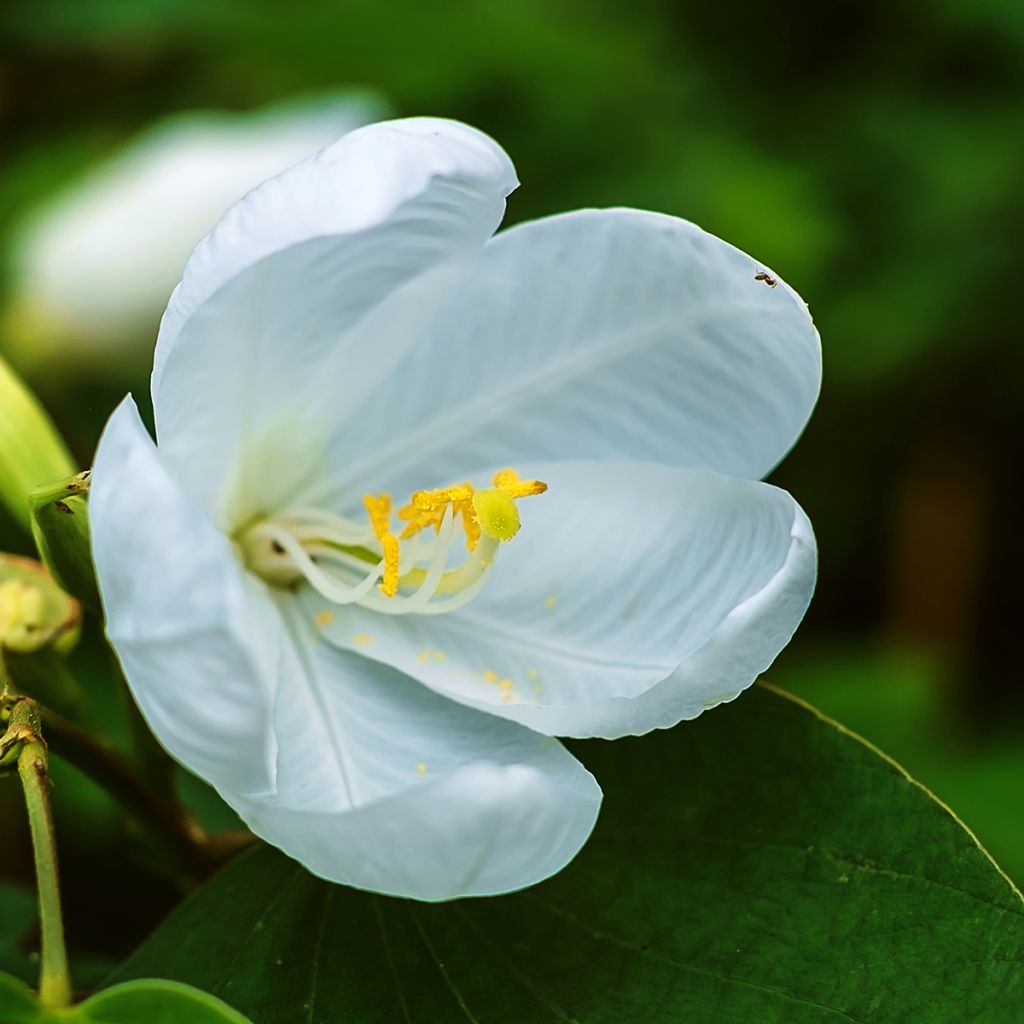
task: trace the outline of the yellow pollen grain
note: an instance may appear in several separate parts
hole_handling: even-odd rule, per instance
[[[535,683],[531,688],[533,692],[539,694],[543,692],[543,686],[539,683]]]
[[[540,673],[536,668],[528,668],[526,673],[528,678],[532,680],[538,680]]]
[[[375,642],[373,636],[367,633],[359,633],[354,635],[353,639],[356,644],[363,645],[370,645]]]
[[[314,619],[314,624],[318,627],[322,627],[327,625],[333,621],[335,617],[335,613],[330,610],[323,610],[316,615]]]
[[[446,659],[444,652],[438,649],[434,649],[432,653],[432,657],[433,661],[440,663]]]
[[[417,661],[421,663],[428,663],[431,659],[431,653],[430,649],[423,649],[418,653],[417,657]]]
[[[418,762],[416,766],[416,770],[418,774],[423,775],[428,771],[428,767],[426,763],[422,762]]]
[[[499,678],[498,673],[493,670],[489,669],[483,672],[483,677],[486,682],[493,683],[497,683]]]
[[[501,690],[507,692],[512,690],[513,686],[512,680],[508,678],[504,678],[499,681],[498,685]]]
[[[552,610],[558,605],[558,599],[557,595],[551,594],[545,598],[544,603],[545,610]]]

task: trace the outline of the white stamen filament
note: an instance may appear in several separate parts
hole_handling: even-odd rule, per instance
[[[286,529],[270,522],[262,524],[261,529],[266,537],[279,545],[292,560],[296,568],[315,590],[329,601],[336,604],[348,604],[357,602],[373,589],[383,567],[382,562],[377,565],[356,585],[347,585],[333,578],[319,567],[298,541]]]
[[[463,564],[448,571],[447,562],[457,533],[453,508],[445,510],[438,532],[409,538],[402,548],[399,587],[414,588],[409,592],[387,596],[375,586],[384,572],[384,560],[372,562],[352,551],[353,541],[368,542],[367,531],[331,514],[302,510],[265,520],[246,533],[241,542],[251,568],[272,582],[293,583],[302,578],[332,605],[358,604],[384,614],[437,614],[463,606],[482,589],[500,542],[484,536]]]

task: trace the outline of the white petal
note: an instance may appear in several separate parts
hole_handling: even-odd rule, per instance
[[[557,741],[454,703],[386,667],[320,642],[309,622],[295,622],[295,658],[283,665],[280,694],[274,713],[280,744],[277,793],[256,799],[223,794],[253,830],[324,878],[379,892],[430,900],[506,892],[529,885],[559,870],[583,845],[593,826],[602,796],[594,779]]]
[[[260,187],[235,206],[194,252],[161,324],[153,378],[153,394],[161,453],[190,491],[224,523],[272,508],[279,497],[299,500],[299,491],[319,476],[339,424],[358,413],[377,420],[383,411],[364,407],[377,380],[393,367],[500,222],[507,193],[516,185],[513,168],[502,150],[483,134],[454,122],[420,118],[367,126]],[[267,448],[275,437],[285,448],[268,467]],[[232,468],[246,479],[229,481]]]
[[[157,736],[177,759],[215,786],[256,832],[326,878],[378,891],[432,900],[509,891],[536,882],[560,869],[581,847],[594,825],[601,793],[591,775],[554,740],[460,705],[381,665],[322,643],[290,594],[274,597],[239,568],[230,544],[169,478],[129,399],[113,415],[96,454],[91,501],[94,551],[110,636],[136,699]]]
[[[702,471],[618,463],[558,463],[529,466],[530,474],[550,483],[547,494],[520,502],[523,528],[500,552],[487,587],[473,603],[449,615],[384,617],[350,608],[322,629],[326,639],[340,647],[357,648],[356,636],[376,618],[375,643],[364,651],[466,704],[509,718],[549,735],[613,737],[667,727],[737,695],[771,663],[796,630],[810,600],[816,573],[815,545],[807,517],[787,493],[765,484],[733,479]]]
[[[230,543],[168,476],[130,398],[115,411],[102,436],[93,468],[90,509],[93,552],[109,635],[134,696],[156,736],[175,758],[211,783],[253,795],[273,787],[276,746],[268,725],[273,692],[273,674],[283,635],[277,613],[262,587],[240,569]]]
[[[114,344],[150,337],[193,247],[231,205],[256,185],[372,118],[380,105],[366,94],[336,92],[244,114],[206,111],[182,112],[162,120],[29,218],[15,242],[15,299],[20,316],[43,320],[55,329],[32,338],[52,357],[55,333],[60,341],[107,350]]]
[[[713,470],[748,479],[759,479],[779,461],[803,429],[819,392],[820,342],[803,301],[781,282],[774,288],[754,277],[765,268],[748,256],[693,225],[671,217],[631,210],[590,210],[534,221],[500,233],[488,244],[472,278],[462,285],[423,343],[410,352],[373,399],[379,416],[354,424],[337,456],[351,492],[435,486],[501,461],[514,466],[525,460],[618,458]]]

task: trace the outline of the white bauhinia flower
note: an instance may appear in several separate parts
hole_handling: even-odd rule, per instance
[[[368,94],[350,91],[324,94],[241,114],[216,111],[188,111],[166,117],[27,217],[16,237],[11,257],[13,304],[7,315],[9,331],[25,350],[22,360],[49,356],[57,345],[86,358],[150,336],[196,240],[211,229],[230,206],[253,187],[351,130],[380,116],[382,103]]]
[[[109,631],[136,699],[156,734],[178,761],[214,785],[254,831],[328,880],[430,900],[514,890],[549,876],[574,856],[592,830],[602,794],[595,780],[554,737],[617,737],[672,725],[736,696],[775,658],[802,618],[815,582],[815,546],[808,519],[788,493],[758,481],[789,449],[806,423],[820,387],[820,341],[801,299],[742,252],[676,218],[627,209],[579,211],[523,224],[492,237],[517,180],[508,156],[488,137],[453,121],[413,118],[365,127],[250,193],[196,249],[161,324],[152,383],[158,442],[152,442],[129,398],[113,413],[96,454],[91,498],[95,557]]]

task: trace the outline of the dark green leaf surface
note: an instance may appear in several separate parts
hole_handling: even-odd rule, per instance
[[[1024,903],[968,832],[920,786],[862,741],[791,698],[760,688],[690,724],[642,738],[574,746],[605,787],[606,803],[594,837],[571,867],[545,884],[516,895],[434,906],[378,897],[323,883],[272,849],[261,848],[241,858],[185,902],[121,970],[115,980],[154,974],[176,978],[218,994],[261,1024],[445,1024],[462,1021],[484,1024],[682,1022],[726,1024],[1017,1024],[1024,1020]]]
[[[35,923],[37,913],[35,895],[27,889],[8,885],[0,885],[0,971],[8,972],[25,981],[34,980],[38,974],[38,958],[30,955],[22,946],[22,938]]]

